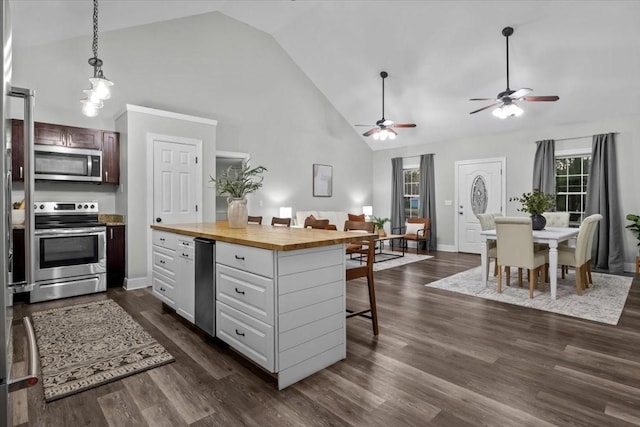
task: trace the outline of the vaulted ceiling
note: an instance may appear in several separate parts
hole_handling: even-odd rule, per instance
[[[640,114],[640,1],[314,1],[308,0],[288,1],[100,0],[100,32],[209,12],[218,11],[272,35],[283,48],[350,124],[373,123],[381,117],[381,94],[380,71],[387,70],[385,116],[396,121],[418,123],[417,129],[399,129],[399,137],[393,141],[366,140],[374,150],[440,141],[456,140],[532,128],[551,128],[565,124]],[[11,0],[15,49],[91,34],[92,1],[88,0]],[[507,25],[516,29],[510,40],[510,81],[512,89],[527,87],[535,89],[532,95],[559,95],[560,101],[552,103],[523,103],[524,115],[518,118],[495,119],[488,110],[472,115],[468,113],[487,104],[467,100],[473,97],[494,97],[506,88],[505,39],[500,32]],[[354,127],[354,132],[363,133],[367,128]]]

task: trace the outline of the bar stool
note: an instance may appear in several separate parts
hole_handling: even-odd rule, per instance
[[[349,281],[366,276],[369,295],[369,308],[357,311],[351,310],[347,308],[346,318],[360,316],[371,319],[374,335],[378,335],[379,331],[373,272],[375,244],[374,236],[372,236],[362,242],[367,245],[366,264],[346,270],[346,281]]]

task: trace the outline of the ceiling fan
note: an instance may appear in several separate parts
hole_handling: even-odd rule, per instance
[[[509,38],[515,30],[511,27],[506,27],[502,30],[502,34],[506,39],[506,67],[507,87],[505,91],[499,93],[496,98],[473,98],[469,101],[487,101],[492,100],[496,102],[471,112],[472,114],[494,107],[492,114],[497,117],[503,119],[510,116],[518,116],[522,115],[523,111],[514,101],[540,102],[543,101],[555,101],[559,100],[559,96],[531,96],[527,95],[534,90],[529,88],[524,88],[516,90],[511,90],[509,86]]]
[[[397,135],[396,128],[411,128],[416,127],[416,124],[411,123],[403,124],[396,124],[393,120],[385,119],[384,114],[384,79],[388,77],[388,73],[386,71],[382,71],[380,75],[382,79],[382,118],[375,123],[375,125],[354,125],[359,126],[373,127],[362,134],[362,135],[367,137],[373,135],[373,138],[377,140],[395,139]]]

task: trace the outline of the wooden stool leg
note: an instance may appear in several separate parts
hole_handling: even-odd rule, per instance
[[[367,278],[369,292],[369,296],[371,311],[372,325],[374,333],[377,336],[379,333],[378,321],[376,300],[375,291],[374,281],[373,276],[373,271],[369,271]]]
[[[523,286],[522,275],[522,268],[518,268],[518,284],[521,288]]]
[[[501,293],[502,274],[502,267],[500,266],[498,266],[497,283],[497,292],[500,293]],[[497,259],[496,262],[497,264]]]

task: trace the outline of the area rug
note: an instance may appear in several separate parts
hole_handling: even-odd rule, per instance
[[[40,355],[42,378],[45,400],[49,402],[73,394],[149,369],[174,361],[173,357],[127,313],[113,300],[109,299],[95,302],[36,312],[32,316],[38,350]]]
[[[528,282],[524,276],[522,288],[517,285],[517,269],[512,269],[511,280],[511,286],[505,286],[503,281],[502,293],[497,293],[497,280],[492,274],[494,268],[490,268],[490,273],[486,288],[481,283],[481,267],[477,267],[425,285],[426,286],[507,303],[613,325],[617,324],[625,303],[633,278],[601,273],[592,273],[593,285],[584,291],[582,296],[578,296],[575,291],[575,277],[572,269],[564,280],[558,277],[557,300],[550,299],[549,285],[545,284],[545,293],[535,289],[533,299],[529,298]]]
[[[383,254],[376,254],[376,261],[373,266],[373,271],[379,271],[427,259],[433,258],[433,256],[427,255],[418,255],[409,253],[405,253],[403,257],[388,259],[390,257]],[[359,260],[347,258],[347,268],[355,267],[361,264]]]

